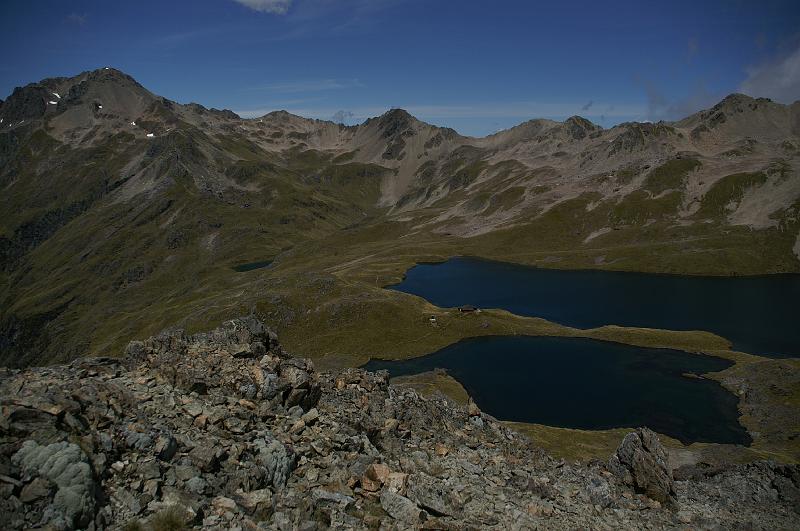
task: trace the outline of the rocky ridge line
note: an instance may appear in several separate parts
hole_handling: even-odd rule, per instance
[[[412,390],[389,386],[386,374],[353,369],[319,374],[310,361],[293,358],[283,351],[274,334],[252,317],[228,321],[212,332],[188,335],[176,330],[128,346],[125,359],[86,358],[67,365],[0,372],[0,526],[4,529],[39,527],[51,529],[145,529],[170,516],[191,526],[215,529],[347,529],[720,528],[743,527],[782,529],[800,528],[800,467],[765,462],[710,470],[682,470],[680,481],[673,478],[662,446],[653,432],[643,428],[628,435],[609,462],[576,465],[553,459],[525,439],[472,405],[464,408],[442,399],[424,399]]]

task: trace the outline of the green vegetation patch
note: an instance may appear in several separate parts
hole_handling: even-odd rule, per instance
[[[224,135],[220,134],[215,137],[216,141],[219,143],[219,147],[226,152],[232,154],[238,158],[250,160],[257,160],[264,156],[263,150],[256,144],[242,135]]]
[[[684,185],[684,180],[688,173],[702,165],[699,161],[689,158],[683,158],[669,161],[662,165],[652,170],[647,176],[645,180],[644,188],[657,195],[664,191],[672,189],[681,189]]]
[[[415,174],[422,183],[430,183],[436,175],[436,164],[433,160],[429,160],[424,163],[416,170]]]
[[[595,459],[607,460],[621,443],[624,436],[634,430],[626,428],[620,428],[608,430],[581,430],[555,427],[537,424],[514,422],[504,422],[510,427],[529,438],[536,445],[555,457],[571,462]],[[659,437],[663,443],[667,443],[667,438],[661,434]]]
[[[152,516],[149,523],[153,531],[181,531],[189,529],[189,524],[187,520],[187,512],[185,508],[176,505],[172,505],[160,511]]]
[[[332,162],[336,164],[347,162],[353,160],[358,150],[346,152],[339,155],[333,158]]]
[[[701,199],[701,205],[695,216],[699,218],[716,218],[723,217],[726,213],[729,205],[735,205],[739,203],[748,189],[764,184],[768,178],[763,171],[753,173],[739,173],[726,176],[714,183]]]
[[[467,211],[473,212],[477,212],[482,210],[487,204],[491,195],[487,192],[483,192],[470,198],[464,205]]]
[[[300,145],[285,151],[287,166],[292,170],[304,173],[314,172],[329,164],[332,158],[329,154],[313,149],[303,149]]]
[[[459,404],[466,404],[469,398],[468,394],[461,384],[442,369],[434,369],[433,371],[412,375],[396,377],[391,379],[390,383],[394,385],[415,389],[418,393],[425,397],[432,397],[442,394]]]
[[[638,175],[640,170],[637,168],[630,167],[628,168],[623,168],[617,171],[615,175],[616,181],[619,184],[628,184]]]
[[[478,162],[471,163],[458,169],[452,176],[447,179],[447,184],[450,189],[453,190],[465,188],[474,182],[479,176],[489,165],[483,161],[476,161]]]
[[[657,198],[653,198],[645,190],[637,190],[625,196],[612,208],[609,216],[611,221],[618,224],[642,224],[651,219],[660,220],[675,215],[682,202],[682,192],[674,191]]]
[[[240,184],[245,185],[256,182],[265,175],[273,175],[277,172],[277,168],[270,162],[264,161],[241,160],[236,162],[225,170],[225,174]]]
[[[492,196],[489,200],[489,207],[485,213],[486,215],[491,214],[499,210],[507,210],[517,205],[522,201],[526,191],[524,187],[515,186],[502,191]]]

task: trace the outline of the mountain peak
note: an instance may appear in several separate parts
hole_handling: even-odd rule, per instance
[[[755,98],[745,94],[739,93],[731,93],[706,112],[712,113],[723,110],[730,110],[738,112],[743,112],[748,109],[752,111],[756,110],[765,105],[781,105],[774,102],[768,98]]]
[[[278,119],[285,120],[293,118],[297,118],[298,116],[281,109],[282,110],[274,110],[262,116],[268,118]]]
[[[16,124],[21,124],[27,121],[37,119],[44,115],[47,109],[48,101],[52,101],[51,91],[42,84],[33,83],[22,87],[16,87],[12,93],[4,102],[0,111],[0,118],[9,125]]]
[[[404,109],[400,108],[392,108],[384,113],[381,117],[391,118],[392,119],[405,119],[414,118],[409,112]]]
[[[414,126],[417,121],[413,116],[403,109],[394,108],[375,119],[385,138],[391,138],[399,135],[406,136],[411,136],[415,134]],[[371,119],[366,122],[369,123]]]
[[[747,103],[758,100],[763,100],[772,101],[767,98],[755,98],[745,94],[741,93],[731,93],[722,99],[718,104]]]
[[[576,115],[568,118],[564,123],[570,136],[574,139],[579,140],[585,138],[590,134],[603,128],[593,123],[589,120],[580,116]]]
[[[139,87],[144,90],[147,90],[131,76],[122,71],[112,67],[102,67],[97,69],[88,71],[81,74],[75,78],[68,79],[65,81],[82,81],[112,83],[117,83]]]
[[[579,115],[573,115],[566,119],[564,123],[573,123],[582,125],[588,127],[596,127],[598,126],[586,118]]]
[[[767,98],[755,98],[745,94],[737,93],[731,93],[711,108],[702,110],[674,123],[679,126],[692,128],[692,133],[696,139],[703,134],[718,128],[724,124],[726,128],[731,126],[730,120],[736,121],[735,128],[738,134],[742,134],[746,130],[751,130],[750,136],[761,136],[765,138],[775,136],[777,129],[784,127],[779,124],[784,122],[785,118],[778,118],[787,112],[787,106],[774,102]],[[764,125],[764,129],[757,135],[752,132],[755,124],[765,120],[772,125]],[[774,122],[777,118],[778,122]]]

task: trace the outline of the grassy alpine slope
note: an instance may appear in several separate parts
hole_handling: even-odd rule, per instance
[[[483,139],[463,137],[456,132],[420,122],[404,111],[393,110],[353,128],[276,112],[251,120],[196,104],[180,105],[153,94],[120,71],[103,69],[68,78],[48,79],[16,90],[0,108],[0,363],[13,366],[51,363],[85,355],[119,355],[127,342],[175,326],[196,330],[212,328],[224,319],[254,310],[276,328],[288,350],[329,367],[359,365],[371,357],[402,358],[426,354],[465,337],[486,334],[572,335],[735,357],[738,378],[758,384],[770,362],[730,352],[727,340],[702,332],[677,332],[609,327],[583,331],[498,311],[483,312],[479,320],[462,318],[413,296],[383,289],[416,263],[467,254],[546,267],[725,275],[800,272],[800,139],[795,128],[800,108],[734,94],[712,108],[671,124],[628,123],[605,130],[577,116],[562,122],[534,120]],[[271,267],[237,273],[236,265],[273,260]],[[787,438],[775,452],[797,452]],[[440,326],[432,330],[426,317],[438,315]],[[765,392],[762,405],[783,399]],[[793,401],[800,393],[794,383],[786,391]],[[54,106],[45,102],[55,93],[63,95]]]

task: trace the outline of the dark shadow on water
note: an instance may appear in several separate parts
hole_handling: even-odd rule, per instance
[[[798,323],[797,302],[800,298],[800,275],[788,274],[747,277],[710,277],[663,275],[587,270],[552,270],[459,256],[439,264],[419,264],[408,271],[404,281],[390,288],[422,297],[439,307],[453,307],[468,304],[483,308],[501,308],[519,315],[540,317],[572,327],[589,328],[610,324],[676,330],[707,330],[730,340],[736,350],[774,357],[800,357],[800,327]]]
[[[246,272],[258,269],[267,268],[273,263],[272,259],[267,261],[260,261],[242,264],[233,267],[234,270],[238,272]]]
[[[496,336],[464,340],[427,356],[401,361],[372,360],[363,367],[370,371],[386,369],[392,377],[426,372],[438,368],[444,369],[461,383],[482,410],[500,419],[569,428],[593,430],[645,426],[686,443],[703,442],[750,444],[751,438],[738,421],[737,398],[715,381],[684,375],[717,372],[731,366],[732,362],[718,358],[665,349],[654,349],[580,338]]]

